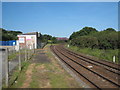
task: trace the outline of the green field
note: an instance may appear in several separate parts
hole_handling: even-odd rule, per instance
[[[71,49],[71,50],[76,52],[85,54],[97,57],[97,58],[110,61],[113,61],[113,56],[117,57],[116,58],[116,63],[118,63],[118,52],[119,50],[118,49],[112,50],[103,50],[97,49],[85,48],[81,48],[74,46],[70,46],[69,49]],[[67,46],[66,45],[66,47],[67,47]]]

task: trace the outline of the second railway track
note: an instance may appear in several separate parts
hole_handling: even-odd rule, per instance
[[[120,88],[120,84],[118,83],[119,79],[118,81],[119,77],[118,79],[119,75],[119,69],[115,69],[118,67],[112,66],[113,68],[110,67],[110,65],[103,62],[98,63],[99,62],[95,62],[95,63],[91,60],[92,61],[88,60],[89,59],[84,57],[86,56],[81,57],[77,54],[66,49],[61,46],[57,45],[58,46],[51,46],[52,51],[65,63],[74,71],[85,79],[94,87],[99,89],[106,88],[116,88],[116,89]],[[103,63],[104,66],[103,66],[99,64]],[[112,69],[109,69],[110,68]]]

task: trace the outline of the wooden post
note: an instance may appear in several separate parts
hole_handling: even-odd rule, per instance
[[[7,88],[9,85],[9,80],[8,82],[9,76],[8,78],[9,68],[8,55],[8,48],[6,48],[6,53],[5,57],[6,55],[5,62],[5,83]]]
[[[19,47],[19,69],[21,72],[21,57],[20,46]]]

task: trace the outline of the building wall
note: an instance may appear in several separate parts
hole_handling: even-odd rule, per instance
[[[37,36],[35,35],[18,35],[18,38],[19,46],[23,48],[27,47],[27,48],[31,49],[35,48],[36,50],[37,46]]]

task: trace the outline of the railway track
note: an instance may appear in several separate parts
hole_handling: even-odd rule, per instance
[[[74,55],[74,56],[79,58],[82,59],[82,58],[86,59],[86,62],[88,58],[88,62],[94,64],[98,64],[96,65],[102,66],[109,70],[110,71],[115,73],[119,75],[120,75],[120,67],[119,69],[120,65],[110,62],[106,61],[101,60],[103,61],[99,60],[100,61],[92,59],[87,57],[73,52],[63,47],[61,47],[61,49],[67,52],[72,55]]]
[[[51,46],[52,51],[69,67],[75,72],[81,76],[86,80],[87,80],[87,83],[88,81],[91,86],[92,84],[92,87],[100,89],[105,88],[113,88],[118,89],[120,86],[120,84],[118,82],[119,70],[115,65],[115,64],[111,66],[112,65],[107,63],[97,61],[84,56],[82,56],[71,51],[66,49],[61,46],[57,45],[59,46]]]
[[[80,59],[81,60],[83,60],[87,62],[95,65],[105,69],[109,71],[110,72],[115,73],[113,74],[118,75],[117,78],[120,74],[120,69],[119,68],[120,66],[114,63],[105,61],[102,61],[98,60],[100,61],[92,59],[79,54],[73,52],[63,47],[59,47],[61,48],[61,50],[65,51],[71,55],[72,55]]]

